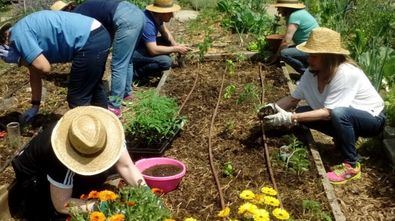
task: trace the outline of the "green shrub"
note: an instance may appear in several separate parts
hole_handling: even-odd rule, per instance
[[[124,113],[125,121],[125,127],[127,132],[137,139],[146,141],[147,144],[155,144],[159,143],[164,139],[168,138],[174,135],[181,126],[182,119],[178,118],[177,119],[178,105],[174,99],[158,95],[155,90],[150,90],[143,92],[135,92],[136,101],[126,105],[131,111]]]
[[[385,103],[387,120],[387,124],[393,127],[395,127],[395,87],[392,87],[388,94],[387,95],[385,99]]]

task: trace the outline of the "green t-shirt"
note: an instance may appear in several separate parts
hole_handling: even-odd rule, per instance
[[[312,15],[304,9],[303,9],[295,11],[291,14],[288,20],[288,24],[294,24],[298,25],[298,28],[295,33],[292,40],[297,45],[306,41],[307,41],[308,38],[313,28],[319,27],[318,23]]]

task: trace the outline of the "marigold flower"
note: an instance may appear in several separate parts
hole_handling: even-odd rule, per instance
[[[116,214],[110,217],[109,218],[108,220],[111,221],[124,221],[125,219],[125,215],[123,214]]]
[[[267,211],[264,209],[257,209],[253,215],[253,217],[254,221],[269,221],[270,219],[268,211]]]
[[[280,205],[280,201],[277,198],[269,196],[264,196],[263,200],[264,202],[264,204],[269,205],[275,207],[279,206]]]
[[[89,195],[83,194],[80,196],[81,201],[82,200],[87,200]]]
[[[274,217],[275,217],[280,220],[288,220],[290,217],[289,213],[284,209],[280,208],[275,208],[277,209],[274,209],[272,213],[273,213]]]
[[[89,215],[90,221],[105,221],[106,219],[105,215],[101,212],[96,211],[94,212],[93,212]]]
[[[164,192],[162,189],[158,188],[153,188],[152,187],[151,192],[158,196],[162,195]]]
[[[185,218],[184,221],[197,221],[197,219],[190,217],[189,218]]]
[[[229,216],[230,212],[230,208],[228,207],[224,208],[223,210],[219,211],[220,212],[216,215],[219,217],[224,218]]]
[[[274,188],[270,187],[262,187],[261,190],[261,192],[268,195],[275,196],[277,195],[277,192]]]
[[[257,208],[257,206],[251,203],[245,203],[239,207],[238,210],[238,214],[244,214],[246,212],[253,213]]]
[[[88,199],[97,199],[98,197],[99,192],[97,191],[91,191],[88,196]]]
[[[103,202],[104,201],[110,201],[108,200],[112,201],[119,197],[113,192],[108,190],[103,190],[105,191],[100,191],[99,194],[98,198]]]
[[[127,205],[131,207],[136,205],[137,203],[134,201],[129,201],[128,200]]]
[[[247,200],[253,199],[255,196],[255,194],[250,190],[244,190],[240,193],[239,197],[240,195],[240,198]]]
[[[254,202],[258,204],[263,204],[264,203],[264,199],[265,195],[261,194],[255,194],[255,197],[253,201]]]

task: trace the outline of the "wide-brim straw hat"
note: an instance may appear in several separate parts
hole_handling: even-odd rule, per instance
[[[50,8],[51,10],[56,11],[60,11],[64,10],[64,9],[72,4],[73,4],[73,2],[69,2],[67,3],[63,1],[56,1]]]
[[[304,9],[306,6],[302,3],[296,0],[277,0],[276,4],[272,4],[272,6],[277,7],[289,8],[300,9]]]
[[[75,173],[88,176],[100,173],[112,167],[118,160],[125,143],[125,137],[123,127],[118,118],[111,112],[104,108],[92,106],[82,106],[69,110],[57,123],[53,130],[51,137],[51,142],[54,153],[60,162]],[[90,152],[84,150],[93,150],[97,146],[101,146],[100,151]],[[72,145],[72,143],[83,143],[83,145]],[[96,143],[102,144],[95,146]],[[83,120],[86,122],[81,122]],[[95,126],[100,125],[100,127]]]
[[[147,6],[146,7],[147,10],[152,12],[161,13],[170,13],[175,12],[180,10],[181,8],[179,5],[175,4],[174,4],[173,0],[155,0],[154,3]]]
[[[327,28],[320,27],[313,29],[307,41],[300,44],[296,46],[297,49],[303,52],[311,54],[339,54],[348,55],[351,53],[342,47],[341,38],[340,34],[337,32]]]

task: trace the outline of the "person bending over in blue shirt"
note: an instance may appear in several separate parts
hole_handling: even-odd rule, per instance
[[[132,90],[133,68],[132,57],[141,34],[145,23],[145,17],[142,11],[136,6],[126,1],[116,0],[87,0],[76,8],[74,9],[72,2],[66,3],[62,1],[55,2],[51,7],[52,10],[70,11],[94,18],[103,24],[103,25],[109,32],[113,40],[112,57],[112,62],[111,67],[112,71],[111,78],[111,86],[108,109],[119,117],[121,116],[121,104],[122,100],[131,98]]]
[[[18,63],[25,66],[29,69],[32,92],[32,107],[23,113],[21,117],[21,122],[28,122],[38,113],[40,105],[42,85],[41,76],[42,73],[49,73],[51,69],[50,63],[63,63],[72,61],[70,76],[68,87],[67,100],[70,108],[88,105],[94,105],[107,108],[107,99],[102,81],[106,61],[109,51],[111,40],[108,31],[96,20],[92,18],[74,13],[47,11],[39,11],[31,14],[23,18],[13,26],[1,33],[3,41],[0,50],[0,56],[5,62],[12,63]]]
[[[171,67],[172,61],[169,55],[171,53],[185,54],[191,49],[188,47],[177,43],[163,22],[169,22],[173,16],[173,12],[180,10],[180,6],[173,3],[173,0],[157,0],[152,4],[147,6],[144,12],[146,19],[146,23],[144,27],[142,37],[133,56],[133,61],[135,69],[135,73],[140,77],[159,73],[164,70],[167,70]],[[159,32],[162,37],[157,38]]]

